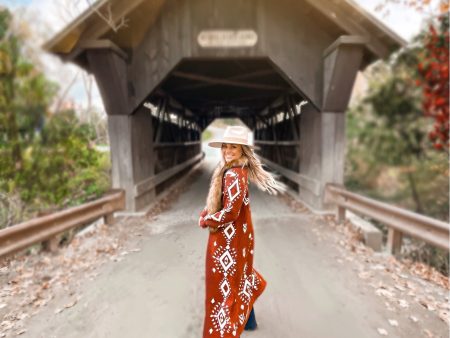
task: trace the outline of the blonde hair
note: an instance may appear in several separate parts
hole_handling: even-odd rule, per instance
[[[267,171],[262,167],[262,163],[258,157],[254,152],[253,149],[246,145],[241,145],[242,152],[242,156],[246,160],[248,168],[249,178],[250,181],[257,185],[259,189],[273,195],[277,195],[279,193],[285,193],[288,187],[282,182],[278,180],[279,176],[271,173]],[[222,162],[226,167],[225,161],[223,158],[223,152],[222,154]]]

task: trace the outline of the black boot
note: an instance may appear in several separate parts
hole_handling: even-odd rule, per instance
[[[255,330],[257,328],[257,324],[255,316],[254,310],[252,307],[252,309],[247,322],[245,326],[244,330]]]

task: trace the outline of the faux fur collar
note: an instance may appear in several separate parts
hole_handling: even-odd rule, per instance
[[[208,214],[212,214],[222,209],[222,186],[223,176],[226,170],[230,168],[237,167],[243,167],[247,166],[248,162],[247,157],[241,156],[240,158],[229,163],[226,163],[222,160],[215,169],[212,176],[209,190],[206,203]]]

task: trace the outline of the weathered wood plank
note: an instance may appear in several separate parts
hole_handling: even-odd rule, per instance
[[[154,148],[170,147],[185,146],[200,145],[201,143],[201,141],[187,141],[183,142],[164,142],[156,143],[154,144]]]
[[[257,89],[268,90],[286,90],[286,87],[269,85],[254,83],[244,82],[233,80],[217,78],[206,76],[196,74],[177,71],[171,73],[172,76],[204,82],[211,84],[218,84],[237,87]]]
[[[155,188],[159,184],[165,181],[179,172],[191,165],[202,159],[205,154],[202,153],[180,164],[162,172],[154,176],[140,182],[135,185],[134,190],[135,196],[139,196]]]
[[[302,143],[298,140],[284,141],[278,141],[260,140],[255,140],[254,142],[255,144],[273,146],[298,146]]]

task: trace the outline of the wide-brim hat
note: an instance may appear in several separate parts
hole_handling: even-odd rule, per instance
[[[236,144],[245,145],[251,148],[255,148],[255,146],[250,143],[249,139],[250,133],[248,129],[244,127],[240,126],[228,126],[225,131],[223,137],[220,139],[216,139],[208,143],[209,147],[220,148],[223,143]]]

